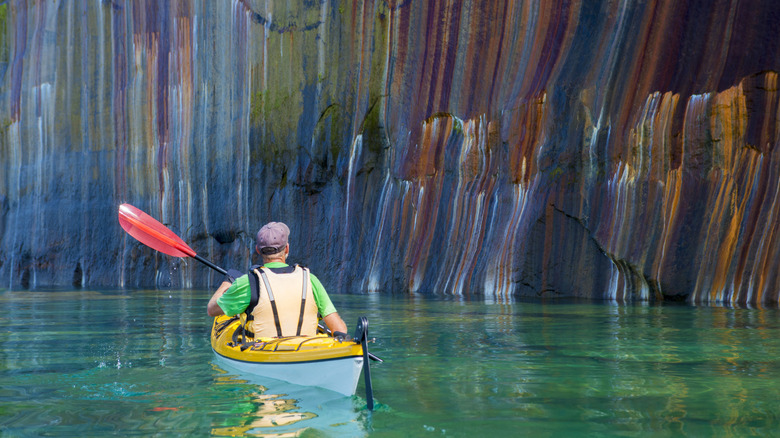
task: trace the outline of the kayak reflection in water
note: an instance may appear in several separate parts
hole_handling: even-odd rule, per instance
[[[315,387],[305,387],[243,374],[229,367],[213,365],[216,392],[227,397],[222,401],[231,407],[213,413],[211,435],[216,436],[287,436],[291,437],[304,436],[333,436],[356,437],[366,436],[365,426],[362,422],[353,398],[344,397],[334,392]],[[247,383],[253,389],[248,390]]]

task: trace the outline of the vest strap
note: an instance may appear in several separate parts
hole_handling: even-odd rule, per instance
[[[278,337],[282,337],[282,333],[281,324],[277,308],[272,290],[266,274],[263,268],[259,268],[266,290],[268,294],[274,317]]]
[[[244,312],[246,315],[244,326],[244,330],[248,336],[254,337],[254,332],[248,329],[249,322],[254,320],[253,310],[257,306],[259,299],[259,278],[254,272],[253,268],[248,276],[251,291],[249,304]]]
[[[259,277],[253,272],[260,267],[256,265],[250,268],[250,274],[254,274],[249,276],[250,290],[251,292],[249,304],[244,312],[248,315],[252,315],[253,310],[257,305],[259,301]]]
[[[304,315],[309,278],[308,277],[309,272],[307,268],[302,268],[303,272],[303,280],[302,289],[301,304],[298,323],[296,336],[300,336],[301,334]]]

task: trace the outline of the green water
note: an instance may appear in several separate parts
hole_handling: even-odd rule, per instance
[[[622,305],[599,303],[525,302],[508,304],[382,296],[331,296],[351,329],[360,315],[369,316],[372,351],[386,361],[371,365],[377,410],[367,412],[362,380],[356,397],[341,397],[327,391],[272,382],[250,380],[224,372],[215,361],[207,338],[211,320],[205,315],[208,291],[77,291],[33,292],[0,292],[0,436],[273,436],[279,434],[314,436],[458,437],[523,435],[534,436],[780,436],[780,326],[778,309],[741,309],[676,305]]]

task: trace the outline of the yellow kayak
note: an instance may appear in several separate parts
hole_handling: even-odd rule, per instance
[[[325,388],[348,396],[355,394],[359,378],[364,366],[364,349],[365,339],[349,339],[341,340],[325,334],[276,338],[243,339],[240,318],[236,317],[219,316],[214,319],[211,334],[211,346],[218,358],[225,364],[243,373],[272,378],[304,386],[315,386]]]

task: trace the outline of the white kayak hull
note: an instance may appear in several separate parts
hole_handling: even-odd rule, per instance
[[[350,357],[338,359],[293,363],[260,363],[243,361],[229,358],[221,355],[215,351],[219,362],[243,374],[250,374],[256,376],[268,378],[303,386],[315,386],[330,390],[348,396],[355,394],[363,366],[363,357]]]

